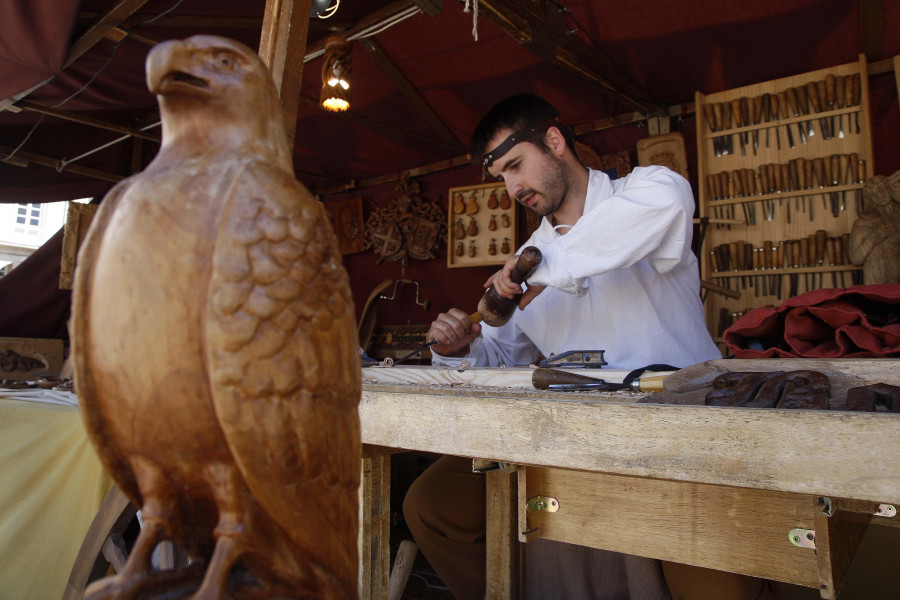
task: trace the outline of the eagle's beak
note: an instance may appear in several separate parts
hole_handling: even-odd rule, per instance
[[[180,93],[195,96],[205,96],[209,94],[209,82],[193,73],[197,66],[191,59],[191,48],[181,41],[171,40],[156,45],[148,55],[146,63],[147,84],[150,91],[155,94],[163,95]]]

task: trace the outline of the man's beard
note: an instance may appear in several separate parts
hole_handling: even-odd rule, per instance
[[[538,194],[538,201],[531,207],[539,216],[544,217],[556,212],[560,207],[569,189],[569,179],[566,167],[562,160],[547,154],[554,164],[554,168],[547,168],[541,176],[541,191],[532,189],[524,190],[517,195],[517,200],[521,201],[533,194]]]

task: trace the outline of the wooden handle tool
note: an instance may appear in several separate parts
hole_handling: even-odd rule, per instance
[[[512,298],[506,298],[499,295],[492,285],[482,297],[478,305],[478,311],[486,324],[497,327],[504,325],[511,317],[518,305],[521,298],[521,293]],[[540,264],[542,260],[542,254],[539,249],[533,246],[528,246],[520,253],[518,261],[509,277],[515,283],[522,285]]]

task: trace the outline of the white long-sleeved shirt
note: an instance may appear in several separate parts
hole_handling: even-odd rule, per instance
[[[467,359],[473,366],[528,365],[541,355],[548,356],[571,350],[604,350],[610,368],[633,369],[659,363],[682,367],[721,356],[705,327],[697,262],[691,248],[694,203],[689,183],[683,177],[664,167],[637,167],[627,177],[613,181],[601,171],[590,170],[583,216],[563,236],[545,219],[524,246],[534,245],[543,252],[543,261],[528,281],[532,285],[549,286],[522,311],[517,310],[508,323],[500,328],[483,325],[482,335],[471,344]],[[433,365],[457,366],[463,359],[433,355]]]

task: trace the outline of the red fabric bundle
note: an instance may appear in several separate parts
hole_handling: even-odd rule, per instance
[[[900,284],[880,284],[874,285],[823,289],[812,291],[790,298],[780,306],[757,308],[744,315],[724,332],[724,342],[737,358],[766,358],[789,357],[818,358],[864,358],[900,356]]]

